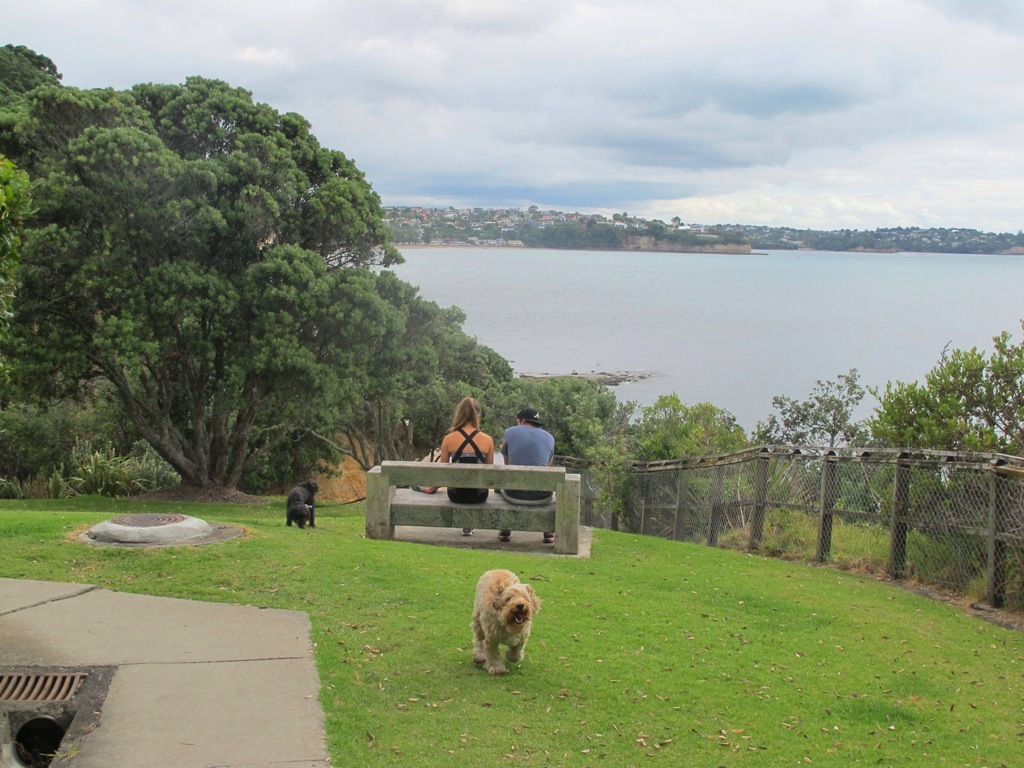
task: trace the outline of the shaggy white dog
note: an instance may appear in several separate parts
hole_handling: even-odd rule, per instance
[[[506,674],[507,670],[501,658],[499,645],[507,646],[506,658],[510,662],[519,662],[524,658],[525,647],[531,633],[533,616],[540,610],[540,602],[531,586],[520,582],[519,578],[509,570],[498,569],[485,572],[477,583],[471,626],[474,634],[473,661],[483,665],[489,674],[496,675]]]

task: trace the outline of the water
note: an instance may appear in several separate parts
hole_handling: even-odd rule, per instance
[[[1020,341],[1024,257],[946,254],[869,254],[777,251],[746,255],[677,254],[469,248],[402,249],[407,263],[394,268],[399,277],[419,287],[422,296],[443,306],[457,305],[468,314],[465,331],[509,360],[518,373],[551,374],[639,371],[651,378],[615,387],[617,398],[649,405],[661,394],[675,393],[688,405],[708,401],[733,413],[747,432],[772,412],[771,398],[780,394],[805,400],[817,380],[830,380],[856,367],[865,386],[882,386],[889,381],[919,381],[937,363],[945,347],[992,349],[991,338],[1006,329]],[[877,402],[868,396],[861,416],[868,415]]]

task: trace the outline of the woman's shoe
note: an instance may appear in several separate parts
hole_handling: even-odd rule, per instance
[[[555,535],[552,533],[547,533],[545,532],[543,536],[543,543],[548,544],[553,544],[555,541]]]
[[[510,542],[511,531],[499,531],[499,540],[503,542]]]
[[[462,535],[467,537],[472,535],[473,533],[473,529],[471,528],[463,528],[462,531]]]

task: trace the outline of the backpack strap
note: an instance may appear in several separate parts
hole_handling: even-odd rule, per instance
[[[476,445],[472,438],[479,433],[479,430],[475,430],[468,435],[460,426],[457,430],[465,439],[458,449],[452,455],[461,459],[462,454],[467,446],[471,446],[476,456],[478,463],[486,463],[485,457]]]

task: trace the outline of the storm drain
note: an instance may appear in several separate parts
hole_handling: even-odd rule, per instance
[[[58,758],[75,753],[82,738],[97,727],[104,701],[116,668],[112,667],[49,668],[15,667],[0,670],[0,768],[47,768]]]
[[[40,674],[0,674],[0,702],[69,702],[86,677],[87,673],[42,673]]]

